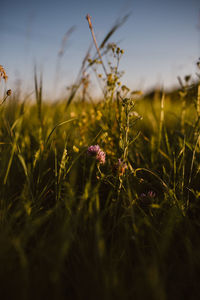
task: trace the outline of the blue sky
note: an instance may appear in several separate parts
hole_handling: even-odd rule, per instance
[[[88,12],[91,15],[97,39],[100,42],[118,18],[122,17],[127,13],[131,12],[129,19],[111,38],[110,42],[119,42],[119,46],[124,49],[125,53],[122,59],[120,69],[126,71],[122,81],[132,89],[141,89],[145,90],[158,84],[167,88],[175,84],[178,75],[183,76],[189,74],[195,74],[195,63],[200,55],[200,4],[198,0],[187,1],[183,0],[129,0],[125,1],[119,0],[84,1],[78,0],[36,1],[24,0],[1,0],[0,37],[0,64],[4,66],[9,76],[7,86],[15,89],[16,83],[20,81],[22,89],[28,93],[33,90],[33,67],[36,62],[38,69],[43,71],[45,94],[51,97],[57,96],[66,91],[66,86],[74,83],[83,58],[92,40],[85,16]],[[67,42],[65,52],[60,62],[59,74],[56,73],[57,58],[63,36],[71,26],[77,26]],[[58,74],[59,81],[55,84],[55,79]],[[92,88],[95,92],[95,81]]]

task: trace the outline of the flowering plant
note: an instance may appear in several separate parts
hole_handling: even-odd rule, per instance
[[[99,163],[101,164],[105,164],[106,153],[102,150],[98,144],[96,145],[92,145],[88,147],[87,154],[91,156],[94,156]]]

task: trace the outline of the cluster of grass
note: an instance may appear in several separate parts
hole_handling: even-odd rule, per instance
[[[117,66],[105,74],[104,100],[97,102],[86,102],[81,99],[74,101],[74,86],[67,102],[42,103],[42,85],[35,79],[36,103],[28,103],[13,96],[0,106],[0,246],[0,294],[2,299],[156,299],[198,299],[199,294],[200,258],[199,220],[200,204],[200,129],[199,124],[200,118],[198,92],[194,93],[194,101],[186,102],[186,96],[190,87],[188,83],[182,86],[179,102],[162,94],[154,99],[138,98],[138,92],[131,92],[126,86],[120,86],[118,64],[123,51],[112,44],[109,48],[117,62]],[[105,163],[87,150],[92,145],[99,145],[102,152],[106,154]],[[103,62],[101,58],[87,61],[90,67]],[[85,94],[86,82],[82,80],[84,93]]]

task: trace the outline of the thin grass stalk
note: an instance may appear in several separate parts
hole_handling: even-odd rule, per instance
[[[186,107],[186,101],[185,97],[182,97],[182,103],[181,118],[181,131],[183,135],[185,132],[185,121]]]
[[[198,84],[197,100],[197,116],[199,120],[200,118],[200,81]]]
[[[56,204],[58,200],[59,189],[58,185],[59,187],[58,176],[58,165],[57,150],[56,146],[55,144],[54,153],[54,164],[55,180],[55,192]]]
[[[11,137],[11,143],[12,147],[9,161],[8,163],[6,172],[3,183],[5,184],[3,185],[6,185],[8,178],[8,177],[12,163],[14,156],[15,153],[17,149],[17,145],[20,135],[22,119],[21,118],[17,120],[14,124],[16,123],[16,125],[18,120],[20,122],[18,122],[19,124],[17,130],[14,136],[13,138],[13,132],[12,131],[12,130],[14,126],[10,129],[9,127],[10,132],[9,132]],[[13,139],[12,141],[12,137]]]
[[[88,13],[86,17],[86,18],[88,22],[89,26],[92,36],[97,52],[99,56],[99,58],[101,62],[102,66],[106,76],[107,78],[108,73],[107,75],[107,71],[104,64],[99,48],[97,43],[94,31],[92,24],[90,15]]]
[[[40,122],[42,128],[43,124],[42,119],[42,87],[43,86],[42,79],[42,74],[40,74],[40,76],[39,85],[38,83],[37,72],[36,67],[35,65],[34,72],[34,76],[35,92],[36,100],[38,112],[38,118]]]
[[[176,193],[176,181],[177,175],[176,160],[175,153],[173,153],[174,158],[173,161],[173,180],[174,178],[173,183],[173,189],[175,195]]]
[[[185,137],[184,135],[183,148],[183,156],[182,165],[183,163],[182,170],[182,179],[181,186],[182,196],[184,195],[184,191],[185,177],[185,148],[186,142],[185,144],[186,140],[185,142]]]
[[[197,149],[198,145],[200,142],[200,134],[199,134],[196,142],[195,145],[192,156],[191,166],[190,167],[190,171],[188,183],[188,187],[190,188],[190,186],[192,178],[192,173],[194,164],[195,156]],[[189,206],[189,190],[188,190],[187,205],[188,208]]]
[[[160,117],[159,131],[158,146],[158,151],[160,148],[161,143],[162,135],[164,120],[164,108],[165,100],[165,96],[164,92],[163,92],[161,100],[161,104]]]
[[[6,94],[2,101],[1,100],[0,106],[4,103],[11,94],[11,90],[7,90]]]
[[[68,108],[75,96],[77,92],[81,85],[82,81],[82,77],[81,77],[84,71],[85,72],[87,70],[88,66],[86,68],[85,65],[89,57],[90,52],[90,48],[91,48],[90,46],[82,62],[82,63],[79,73],[78,71],[78,75],[74,85],[72,86],[71,91],[71,92],[67,101],[66,105],[66,109]]]

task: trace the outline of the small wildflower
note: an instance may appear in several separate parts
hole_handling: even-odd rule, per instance
[[[97,113],[96,120],[98,120],[98,121],[102,118],[102,114],[101,111],[98,110]]]
[[[148,196],[144,193],[141,193],[140,198],[142,199],[147,197]]]
[[[155,192],[151,190],[152,191],[148,191],[147,196],[151,198],[155,198],[156,194]]]
[[[100,152],[100,148],[99,145],[90,145],[92,146],[88,147],[87,153],[92,156],[96,156],[98,152],[99,150]]]
[[[96,158],[99,162],[100,164],[104,164],[105,163],[105,159],[106,155],[104,151],[100,150],[101,151],[98,151]]]
[[[96,160],[98,160],[100,164],[104,164],[105,163],[105,159],[106,155],[104,151],[101,150],[99,145],[90,145],[92,146],[88,147],[87,153],[88,155],[96,157]]]
[[[120,176],[124,175],[125,172],[128,167],[127,164],[120,159],[118,159],[118,161],[115,165],[115,169],[119,174]]]
[[[146,193],[141,193],[140,197],[139,198],[142,202],[143,204],[147,205],[151,204],[153,200],[156,196],[156,193],[153,191],[151,190]]]
[[[77,153],[79,152],[79,148],[74,145],[73,146],[73,151]]]
[[[76,113],[73,111],[71,112],[70,113],[70,117],[72,118],[76,117]]]

